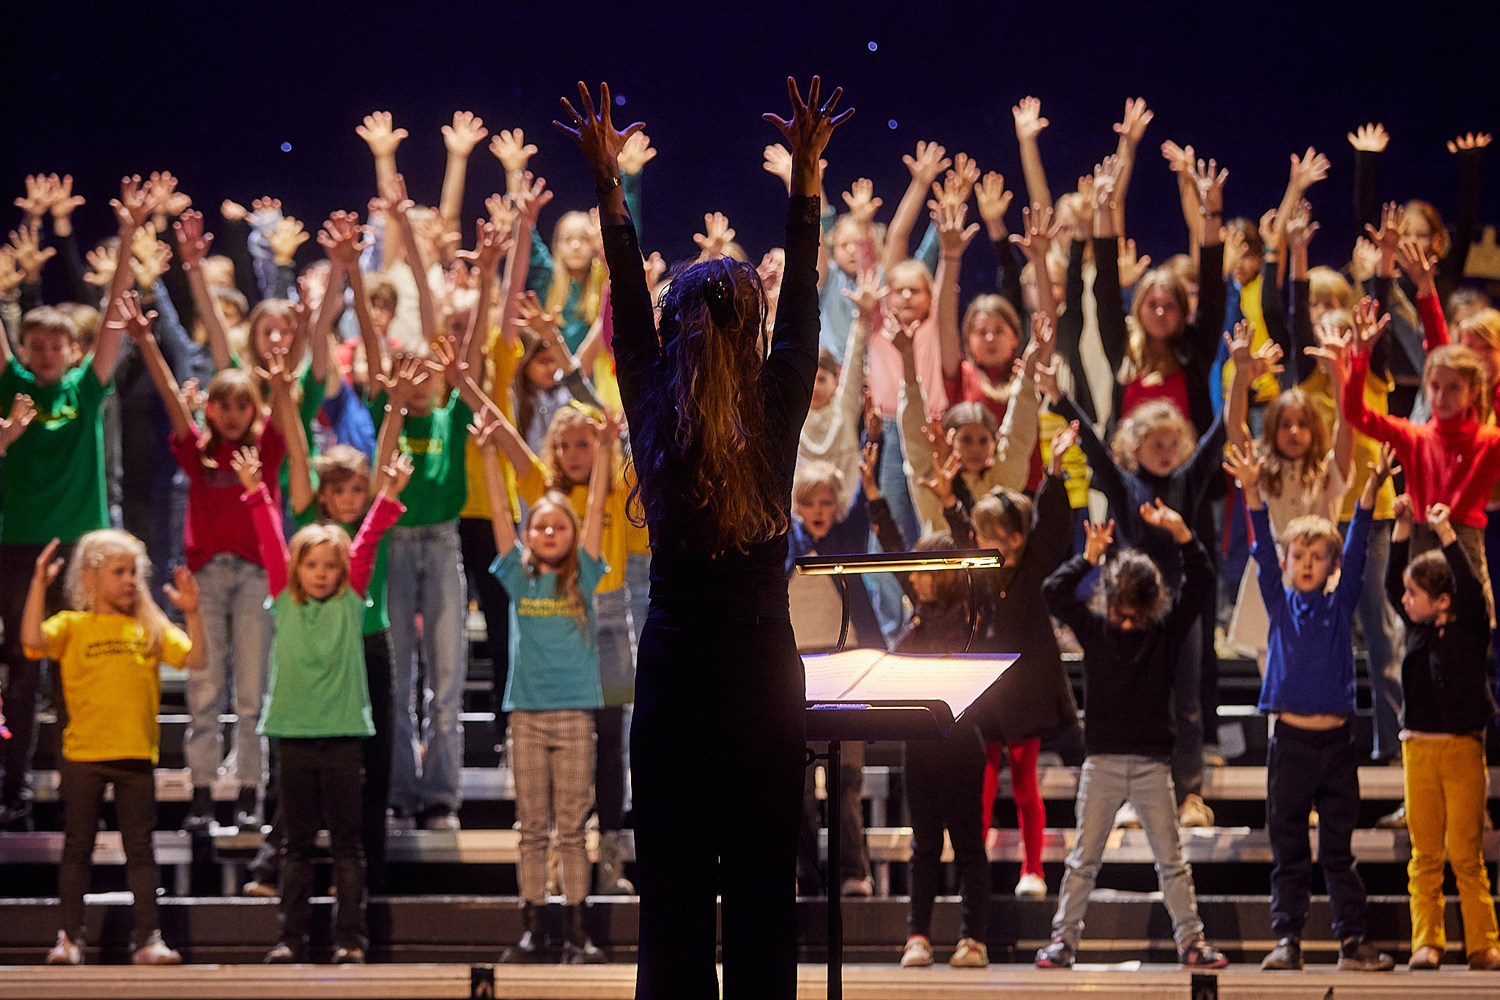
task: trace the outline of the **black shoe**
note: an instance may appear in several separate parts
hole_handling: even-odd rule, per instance
[[[295,964],[298,960],[296,952],[291,945],[285,942],[278,942],[266,955],[263,961],[267,964]]]
[[[1219,950],[1207,942],[1206,938],[1201,936],[1186,947],[1179,949],[1179,965],[1193,969],[1221,969],[1228,966],[1229,961]]]
[[[1346,971],[1391,971],[1396,964],[1391,956],[1380,951],[1376,945],[1363,939],[1352,939],[1341,943],[1338,962],[1338,969]]]
[[[192,801],[187,817],[183,821],[181,829],[190,832],[207,830],[214,821],[214,805],[211,788],[194,786]]]
[[[1261,962],[1262,971],[1294,971],[1303,969],[1303,961],[1300,940],[1292,937],[1281,938],[1276,946]]]
[[[0,829],[10,830],[14,832],[29,832],[32,826],[32,803],[26,799],[16,798],[0,803]]]
[[[530,903],[524,903],[522,910],[523,931],[519,941],[514,945],[507,947],[502,954],[499,961],[503,964],[531,964],[541,961],[541,907]]]
[[[567,927],[567,933],[562,952],[562,964],[572,965],[579,964],[608,964],[608,956],[590,940],[585,926],[583,908],[580,904],[565,906]]]

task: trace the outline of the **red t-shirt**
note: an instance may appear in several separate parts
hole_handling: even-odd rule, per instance
[[[207,432],[197,429],[192,436],[173,435],[170,443],[177,460],[187,474],[190,484],[184,530],[186,565],[195,573],[216,554],[230,552],[258,565],[262,560],[249,508],[241,499],[243,489],[230,463],[238,445],[221,441],[213,457],[218,468],[207,468],[200,459],[199,444]],[[268,420],[257,442],[264,480],[275,504],[280,505],[280,469],[287,450],[284,438]]]
[[[1125,386],[1123,397],[1123,409],[1118,417],[1122,420],[1141,404],[1157,399],[1165,399],[1173,404],[1191,425],[1192,419],[1189,403],[1185,368],[1180,368],[1157,382],[1148,385],[1144,379],[1136,379]]]

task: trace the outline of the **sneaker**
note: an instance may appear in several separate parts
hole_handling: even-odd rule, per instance
[[[1137,811],[1131,803],[1127,802],[1118,809],[1113,822],[1114,829],[1141,829],[1141,824]]]
[[[266,898],[275,898],[279,896],[279,890],[275,885],[257,880],[252,880],[245,883],[242,887],[242,895],[249,897]]]
[[[843,880],[841,887],[841,895],[845,897],[872,897],[874,889],[873,880],[870,876],[860,878],[848,878]]]
[[[1409,971],[1417,971],[1436,970],[1441,966],[1442,952],[1431,946],[1421,946],[1413,951],[1409,960]]]
[[[1212,810],[1198,794],[1188,794],[1179,810],[1179,828],[1209,828],[1215,826],[1215,818]]]
[[[1395,963],[1391,956],[1380,951],[1376,945],[1363,939],[1352,939],[1341,943],[1339,953],[1338,968],[1343,971],[1388,971],[1394,969]]]
[[[267,964],[293,964],[297,962],[297,955],[293,948],[287,942],[278,942],[266,955],[263,961]]]
[[[414,830],[416,826],[415,819],[410,811],[400,807],[392,807],[387,810],[386,821],[386,831],[403,831]]]
[[[1054,939],[1050,944],[1038,951],[1035,960],[1035,966],[1039,968],[1053,968],[1065,969],[1073,967],[1075,955],[1075,949],[1064,941],[1060,939]]]
[[[907,939],[900,962],[902,968],[931,966],[933,962],[933,954],[930,941],[925,935],[912,935]]]
[[[1229,961],[1219,950],[1207,942],[1206,938],[1200,935],[1197,939],[1184,948],[1178,949],[1178,964],[1183,967],[1194,969],[1221,969],[1228,966]]]
[[[263,820],[260,803],[260,789],[253,787],[242,787],[238,795],[235,811],[235,823],[241,830],[261,830]]]
[[[1022,897],[1044,898],[1047,894],[1047,884],[1041,876],[1031,873],[1027,873],[1022,875],[1014,889],[1014,896]]]
[[[953,967],[967,967],[978,968],[987,967],[989,963],[986,944],[967,937],[959,940],[954,953],[949,960],[949,965]]]
[[[1300,940],[1292,937],[1283,937],[1276,946],[1261,962],[1261,969],[1268,971],[1296,971],[1304,968]]]
[[[32,803],[28,800],[17,798],[0,804],[0,828],[9,829],[14,828],[16,832],[27,832],[31,829],[29,821],[32,816]]]
[[[175,950],[166,945],[159,931],[153,931],[145,945],[135,950],[132,956],[132,963],[138,965],[180,965],[182,961],[181,955]]]
[[[59,931],[56,943],[46,956],[46,965],[82,965],[84,958],[82,937],[76,942],[71,940],[65,931]]]
[[[423,825],[429,831],[457,831],[461,829],[461,824],[458,816],[448,806],[433,806],[426,812]]]
[[[338,947],[334,952],[332,958],[333,963],[337,965],[350,964],[365,964],[365,954],[362,948],[354,947],[350,948]]]
[[[188,813],[181,826],[182,831],[195,832],[208,830],[214,820],[214,805],[211,788],[195,786],[192,793],[192,802]]]
[[[1375,827],[1379,829],[1406,829],[1407,825],[1405,808],[1404,804],[1392,812],[1382,816],[1375,822]]]

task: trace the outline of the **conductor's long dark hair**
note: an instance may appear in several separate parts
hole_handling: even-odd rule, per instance
[[[633,460],[639,468],[631,500],[638,500],[648,519],[686,512],[697,540],[716,552],[742,550],[788,530],[784,477],[777,472],[766,433],[767,416],[759,381],[766,355],[765,333],[766,300],[758,274],[750,264],[723,258],[690,264],[674,272],[660,304],[659,334],[661,347],[656,376],[647,388],[646,406],[654,418],[631,428]],[[685,495],[663,496],[663,483],[686,490]]]

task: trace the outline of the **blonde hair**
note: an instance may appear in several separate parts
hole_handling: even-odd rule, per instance
[[[1500,349],[1500,310],[1486,306],[1466,316],[1456,324],[1454,332],[1455,339],[1466,334],[1471,334],[1483,340],[1492,348]]]
[[[86,579],[86,575],[98,570],[110,559],[122,556],[134,559],[136,574],[136,601],[134,618],[144,632],[150,656],[160,657],[164,633],[169,621],[152,596],[150,588],[151,564],[144,543],[129,533],[115,529],[101,529],[84,534],[75,545],[65,578],[65,592],[71,605],[78,611],[95,612],[95,596]]]
[[[575,482],[569,478],[556,454],[556,437],[563,432],[578,427],[586,428],[597,445],[598,429],[591,414],[575,401],[559,409],[554,415],[544,437],[539,458],[544,470],[546,489],[566,493],[578,486],[589,486],[588,478],[580,482]],[[614,473],[622,463],[621,449],[616,443],[612,448],[611,475],[605,485],[606,492],[613,489]]]
[[[1139,466],[1138,452],[1146,437],[1159,430],[1170,429],[1177,433],[1181,443],[1182,461],[1186,461],[1196,447],[1197,440],[1192,427],[1174,404],[1164,399],[1153,399],[1135,408],[1120,423],[1112,442],[1112,454],[1116,464],[1125,472],[1134,472]]]
[[[825,488],[832,490],[836,499],[842,489],[844,480],[842,471],[831,463],[819,459],[798,463],[795,470],[792,491],[793,504],[807,504],[813,502],[813,495],[817,490]]]
[[[1416,215],[1421,216],[1428,225],[1431,236],[1431,255],[1438,260],[1446,257],[1449,251],[1449,235],[1438,210],[1430,203],[1424,200],[1414,199],[1406,203],[1403,210],[1407,216]]]
[[[1264,461],[1261,479],[1267,492],[1274,496],[1281,496],[1284,484],[1283,478],[1291,462],[1277,451],[1276,442],[1281,421],[1287,410],[1295,407],[1301,409],[1311,431],[1311,439],[1308,449],[1297,463],[1297,478],[1304,490],[1315,489],[1327,474],[1328,430],[1319,412],[1303,389],[1295,387],[1278,395],[1265,409],[1262,433],[1257,445]]]
[[[548,311],[562,310],[566,305],[575,279],[560,262],[561,232],[565,225],[581,222],[587,227],[591,227],[592,223],[588,212],[570,211],[560,217],[554,227],[551,253],[554,261],[552,279],[545,306]],[[608,277],[605,266],[596,253],[589,265],[589,269],[578,304],[578,318],[587,324],[592,324],[598,315],[604,286]]]
[[[1327,519],[1317,515],[1304,515],[1292,519],[1281,532],[1279,540],[1288,553],[1294,543],[1309,545],[1320,541],[1324,543],[1329,557],[1335,565],[1341,562],[1342,548],[1342,539],[1335,525]]]
[[[885,274],[886,284],[891,285],[904,278],[919,278],[930,296],[934,294],[934,283],[932,274],[924,263],[915,259],[908,259],[899,262],[891,267]]]
[[[578,550],[582,541],[580,523],[568,497],[560,492],[550,489],[528,510],[522,526],[522,567],[528,576],[536,577],[546,570],[524,541],[529,532],[531,523],[539,511],[554,508],[564,512],[573,529],[574,541],[566,556],[551,569],[557,574],[553,597],[568,603],[572,616],[576,618],[587,639],[591,638],[583,627],[588,617],[588,610],[578,581],[580,570]]]
[[[268,360],[261,355],[258,343],[257,329],[269,319],[278,318],[286,323],[290,332],[295,326],[296,321],[295,306],[290,300],[279,298],[268,298],[262,300],[251,309],[246,321],[247,329],[247,342],[246,351],[255,366],[265,366]]]
[[[1348,310],[1352,307],[1354,300],[1353,288],[1345,277],[1334,269],[1324,266],[1317,266],[1310,269],[1307,274],[1309,301],[1328,299],[1336,309]]]
[[[1489,397],[1489,376],[1482,357],[1473,349],[1457,344],[1449,344],[1437,348],[1428,354],[1423,372],[1424,384],[1435,369],[1446,369],[1457,373],[1468,381],[1476,396],[1474,405],[1482,421],[1490,415],[1492,401]]]
[[[330,599],[342,595],[349,585],[351,539],[340,525],[324,523],[309,525],[297,531],[292,537],[289,546],[287,587],[296,603],[305,604],[308,596],[302,586],[298,569],[303,561],[315,547],[326,544],[333,546],[341,569],[341,582]]]
[[[1132,302],[1132,311],[1128,321],[1129,334],[1125,359],[1118,374],[1121,384],[1128,384],[1151,375],[1165,377],[1177,371],[1180,366],[1171,348],[1171,341],[1180,336],[1185,329],[1190,310],[1187,286],[1176,270],[1158,266],[1148,271],[1137,282]],[[1159,287],[1167,290],[1176,302],[1179,312],[1178,328],[1167,338],[1148,337],[1141,319],[1149,293]]]

